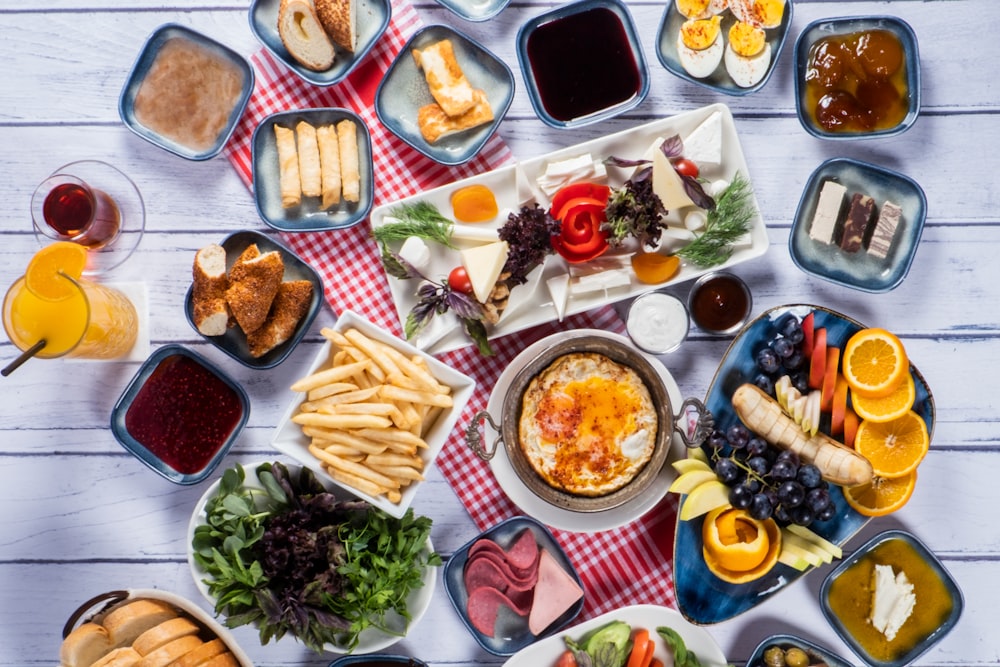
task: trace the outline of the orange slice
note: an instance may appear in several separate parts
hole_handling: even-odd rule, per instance
[[[893,334],[881,328],[869,328],[860,330],[849,339],[844,349],[842,373],[855,394],[876,398],[884,397],[893,392],[909,371],[909,362],[904,348],[900,340]]]
[[[861,514],[867,516],[883,516],[891,513],[903,507],[912,495],[917,477],[916,469],[904,476],[893,479],[888,479],[877,477],[869,484],[844,488],[845,499],[850,506]]]
[[[857,451],[869,460],[877,477],[892,479],[904,476],[915,470],[929,450],[929,437],[926,424],[922,418],[913,411],[909,411],[901,417],[887,422],[874,422],[866,420],[861,423],[856,434],[854,444]]]
[[[757,579],[769,571],[777,561],[781,548],[780,529],[773,520],[760,521],[752,518],[745,510],[725,506],[711,511],[706,517],[703,526],[703,555],[709,569],[722,580],[732,583],[743,583]]]
[[[72,242],[63,241],[53,243],[39,250],[30,261],[25,274],[25,286],[39,298],[52,301],[62,300],[71,297],[78,290],[73,281],[80,279],[86,264],[87,252],[85,247]]]
[[[680,258],[674,255],[663,255],[656,253],[640,251],[631,257],[631,264],[638,280],[646,284],[660,284],[674,277],[680,269]]]
[[[911,374],[907,373],[900,384],[887,396],[879,398],[873,398],[857,394],[852,396],[852,404],[855,411],[862,419],[872,422],[885,422],[900,418],[910,411],[916,399],[915,384]]]

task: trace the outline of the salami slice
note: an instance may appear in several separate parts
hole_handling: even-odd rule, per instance
[[[494,636],[497,617],[502,606],[506,606],[520,616],[526,616],[530,610],[530,603],[526,606],[521,606],[503,593],[493,588],[487,587],[481,587],[470,592],[467,609],[470,622],[479,632],[490,637]]]
[[[527,529],[523,531],[506,552],[506,558],[511,567],[515,572],[519,570],[521,571],[528,572],[536,569],[538,564],[539,548],[533,533]]]

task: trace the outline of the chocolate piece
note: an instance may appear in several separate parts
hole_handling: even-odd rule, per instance
[[[872,197],[859,193],[854,193],[851,199],[851,203],[844,224],[840,245],[841,249],[847,252],[856,252],[862,248],[875,214],[875,204]]]
[[[816,208],[809,231],[810,239],[829,244],[835,243],[837,226],[841,215],[846,187],[832,180],[824,181],[818,200]]]
[[[899,206],[887,200],[882,206],[879,217],[872,230],[871,236],[868,242],[867,251],[869,255],[881,259],[886,259],[901,220],[902,210]]]

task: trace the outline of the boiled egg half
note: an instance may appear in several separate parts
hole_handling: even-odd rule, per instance
[[[721,36],[721,17],[717,15],[707,19],[690,19],[684,22],[678,34],[677,44],[678,56],[680,63],[691,76],[697,78],[705,78],[709,76],[715,71],[722,59],[725,49]]]
[[[701,19],[708,18],[713,13],[709,10],[709,6],[712,0],[675,0],[676,6],[679,13],[687,19]]]
[[[726,69],[736,85],[745,88],[752,87],[761,81],[768,72],[771,62],[771,46],[766,40],[766,36],[763,29],[744,22],[738,21],[732,25],[729,31],[729,38],[724,57]]]
[[[786,0],[729,0],[729,5],[735,18],[739,21],[763,28],[774,28],[780,25],[783,18]]]

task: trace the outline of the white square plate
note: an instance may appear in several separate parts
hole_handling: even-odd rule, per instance
[[[425,464],[424,470],[425,474],[443,447],[471,396],[475,387],[475,381],[411,345],[392,336],[357,314],[349,310],[341,313],[333,329],[339,332],[355,328],[370,338],[389,344],[408,356],[418,355],[426,360],[429,370],[439,381],[452,389],[453,406],[442,411],[424,438],[428,447],[420,452]],[[293,401],[280,422],[271,444],[278,450],[313,470],[317,476],[334,484],[365,500],[394,517],[401,518],[410,506],[421,482],[415,481],[404,489],[399,503],[389,502],[386,498],[371,496],[335,480],[324,470],[319,461],[308,450],[310,439],[302,433],[301,426],[291,421],[306,397],[300,392]],[[312,374],[329,364],[332,345],[328,341],[321,350],[306,374]]]

